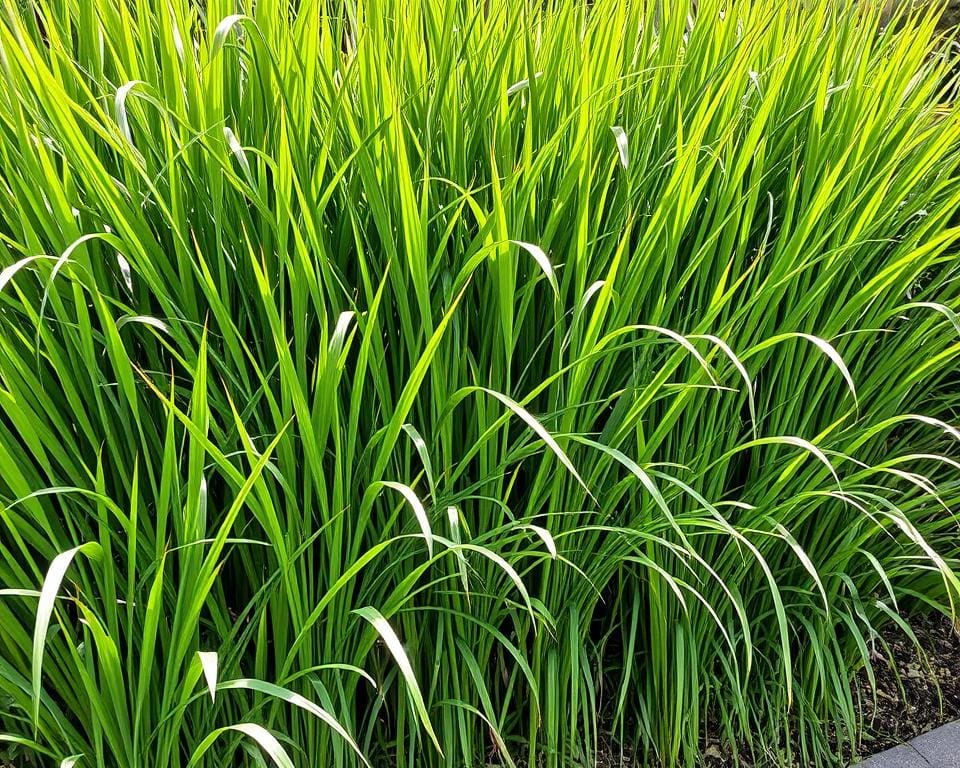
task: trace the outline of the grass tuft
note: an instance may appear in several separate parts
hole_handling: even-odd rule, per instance
[[[695,21],[669,3],[496,0],[0,0],[0,757],[21,764],[171,768],[178,766],[585,766],[618,748],[645,765],[697,765],[709,738],[756,764],[832,766],[856,749],[872,706],[850,681],[885,655],[879,630],[932,610],[953,616],[960,589],[958,378],[960,351],[960,110],[946,98],[955,84],[932,11],[883,27],[878,4],[701,0]]]

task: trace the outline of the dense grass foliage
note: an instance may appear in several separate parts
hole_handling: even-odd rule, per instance
[[[872,704],[850,694],[851,674],[885,656],[875,629],[929,609],[950,613],[958,594],[958,422],[960,113],[940,97],[949,69],[925,17],[883,32],[877,11],[849,12],[848,3],[702,2],[694,25],[670,3],[554,0],[298,0],[2,0],[0,70],[0,739],[17,759],[62,766],[375,766],[592,765],[599,749],[634,752],[638,764],[695,765],[708,733],[759,761],[826,765],[854,745]]]

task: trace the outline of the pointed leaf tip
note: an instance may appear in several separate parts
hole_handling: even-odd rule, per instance
[[[619,126],[612,126],[611,131],[615,139],[620,161],[624,169],[627,169],[629,165],[629,154],[628,137],[623,127]]]
[[[215,697],[218,678],[218,656],[217,652],[198,652],[198,656],[212,701],[215,701]]]
[[[511,240],[510,242],[528,252],[534,259],[545,275],[553,291],[556,298],[559,299],[560,293],[555,271],[545,251],[539,246],[532,243],[516,240]]]

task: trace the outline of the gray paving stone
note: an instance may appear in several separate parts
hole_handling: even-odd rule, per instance
[[[931,768],[930,763],[916,750],[910,744],[904,744],[875,755],[860,763],[856,764],[850,768]]]
[[[960,721],[943,726],[913,740],[910,744],[935,768],[960,768]]]

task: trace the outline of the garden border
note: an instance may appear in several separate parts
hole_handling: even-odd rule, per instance
[[[852,768],[960,768],[960,719],[923,734],[910,741],[856,763]]]

